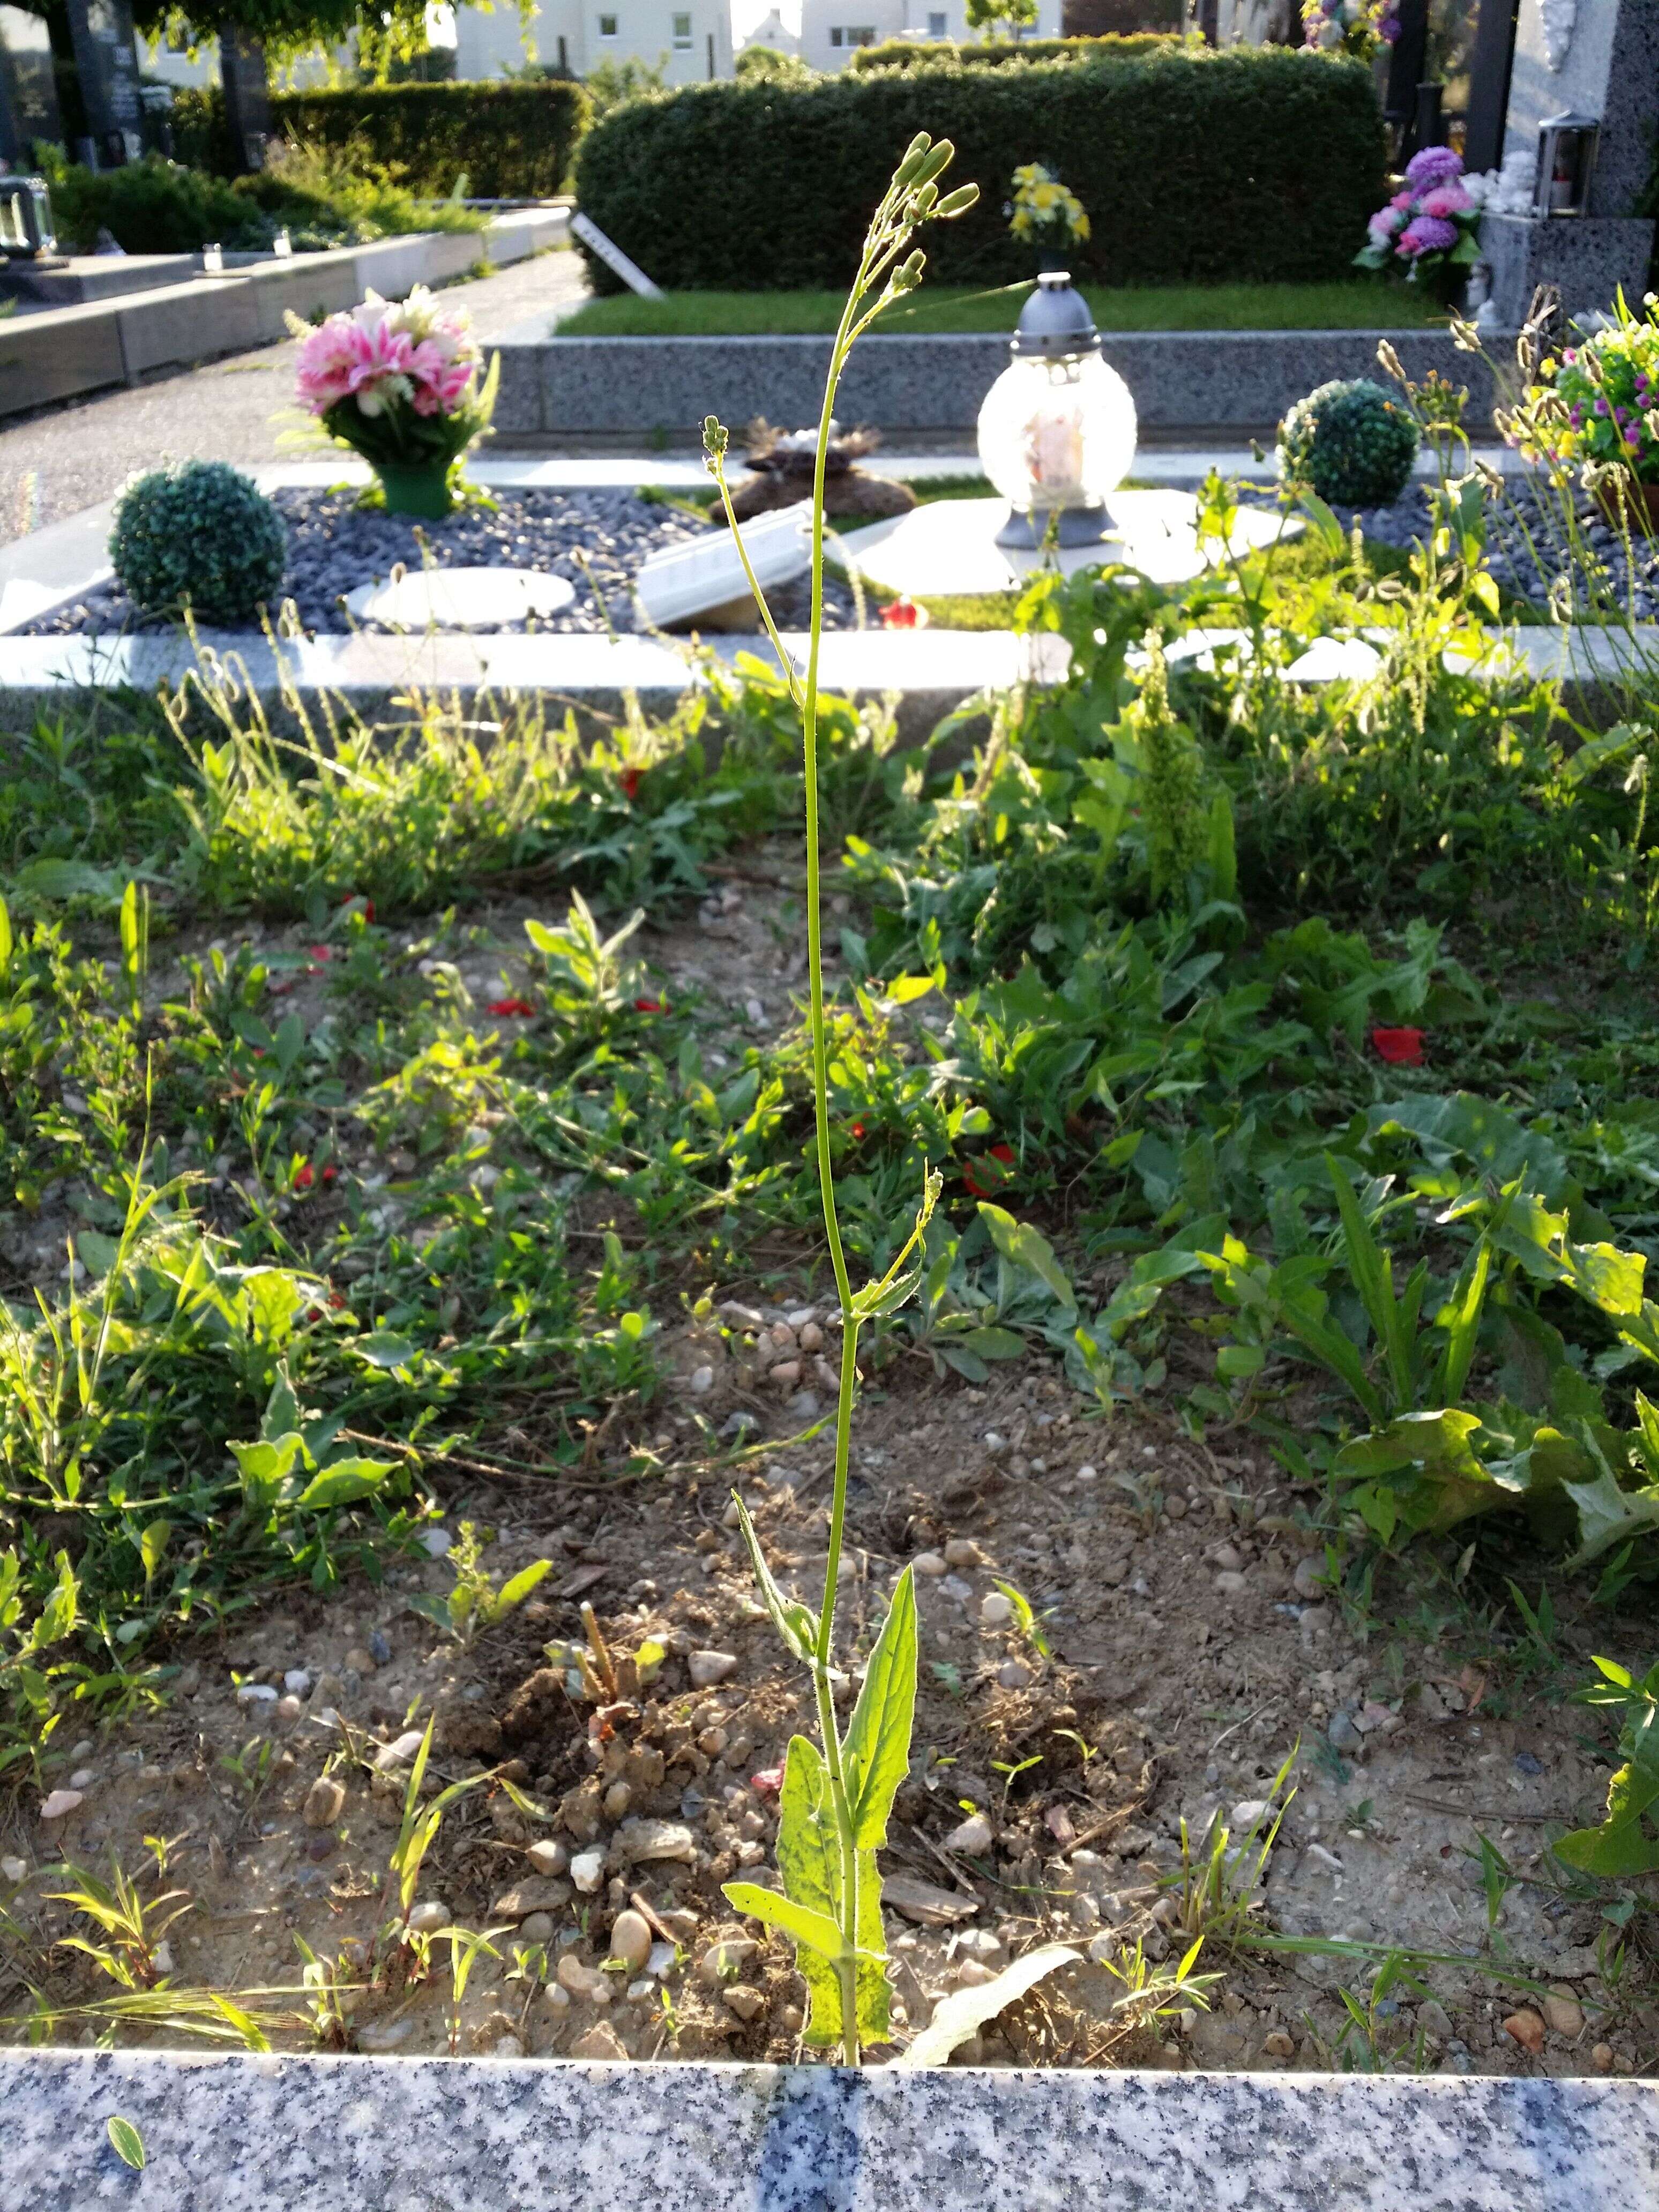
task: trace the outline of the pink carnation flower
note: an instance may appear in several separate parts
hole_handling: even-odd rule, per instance
[[[1406,189],[1394,196],[1388,204],[1390,207],[1403,213],[1408,213],[1415,204],[1415,196],[1411,190]]]
[[[1425,194],[1419,204],[1419,213],[1434,218],[1446,219],[1468,211],[1474,205],[1469,195],[1460,181],[1454,180],[1432,189]]]
[[[1402,212],[1391,205],[1379,210],[1370,218],[1367,229],[1374,245],[1385,245],[1401,228],[1405,219]]]

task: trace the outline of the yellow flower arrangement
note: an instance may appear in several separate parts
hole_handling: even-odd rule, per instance
[[[1090,239],[1090,220],[1079,198],[1042,164],[1033,162],[1017,168],[1012,176],[1012,198],[1008,210],[1012,235],[1024,242],[1057,247]]]

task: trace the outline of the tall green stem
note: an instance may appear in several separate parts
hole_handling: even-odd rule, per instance
[[[902,1298],[901,1270],[921,1237],[938,1190],[938,1177],[929,1175],[913,1234],[886,1276],[857,1300],[850,1282],[836,1203],[829,1110],[829,1043],[823,963],[817,729],[823,602],[824,505],[828,451],[838,383],[854,341],[883,309],[920,282],[923,256],[914,252],[901,268],[897,259],[917,223],[963,213],[976,196],[974,186],[962,187],[941,202],[936,180],[951,158],[952,148],[918,133],[873,217],[831,349],[817,440],[811,520],[811,608],[809,649],[804,690],[791,665],[742,543],[723,468],[727,434],[712,416],[705,423],[705,446],[742,565],[802,716],[809,1002],[816,1152],[826,1239],[842,1321],[832,1499],[822,1609],[816,1624],[798,1607],[811,1637],[787,1620],[752,1535],[757,1572],[771,1596],[775,1618],[812,1672],[840,1875],[836,1917],[840,1941],[833,1956],[841,2002],[842,2050],[847,2064],[857,2064],[860,2055],[859,2004],[860,1892],[858,1832],[849,1792],[847,1754],[835,1708],[832,1663],[835,1619],[845,1529],[852,1420],[860,1319],[890,1294]],[[830,1947],[812,1939],[814,1948],[829,1958]]]

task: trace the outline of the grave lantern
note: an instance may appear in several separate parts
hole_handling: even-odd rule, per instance
[[[1139,430],[1134,404],[1124,380],[1102,359],[1100,338],[1085,301],[1064,271],[1043,272],[1020,315],[1012,344],[1012,361],[988,393],[978,419],[978,453],[984,473],[1011,507],[1010,518],[996,538],[1000,545],[1028,549],[1041,546],[1053,521],[1060,546],[1095,544],[1108,534],[1112,526],[1104,501],[1130,471]]]
[[[1595,161],[1601,126],[1597,118],[1565,112],[1544,120],[1540,126],[1540,142],[1533,213],[1537,218],[1587,214],[1590,184]]]
[[[0,175],[0,256],[7,259],[35,258],[54,255],[57,244],[48,187],[44,179],[39,176]]]

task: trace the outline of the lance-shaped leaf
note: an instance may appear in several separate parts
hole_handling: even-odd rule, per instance
[[[802,1602],[786,1597],[772,1577],[747,1508],[742,1498],[734,1491],[732,1494],[738,1510],[740,1528],[749,1550],[757,1583],[768,1611],[787,1649],[799,1660],[810,1662],[819,1628],[816,1614]]]
[[[873,1850],[886,1842],[888,1817],[897,1790],[908,1771],[916,1689],[918,1636],[913,1571],[908,1566],[901,1576],[869,1662],[843,1747],[843,1764],[855,1839],[860,1848]]]
[[[1047,1239],[1030,1223],[1022,1223],[1005,1209],[989,1202],[981,1200],[977,1207],[999,1253],[1012,1264],[1039,1278],[1062,1307],[1075,1312],[1076,1300],[1073,1287]]]
[[[842,1955],[842,1933],[833,1919],[771,1889],[755,1883],[733,1881],[723,1885],[725,1897],[736,1911],[784,1931],[799,1946],[806,1946],[831,1961]]]
[[[807,1738],[791,1738],[781,1796],[777,1862],[788,1898],[840,1928],[842,1924],[841,1856],[827,1768],[817,1747]],[[873,1849],[858,1851],[857,1990],[858,2028],[863,2040],[883,2041],[889,2032],[889,1990],[884,1973],[884,1936],[880,1908],[880,1880]],[[834,2046],[844,2040],[841,1983],[835,1967],[813,1947],[797,1942],[797,1966],[807,1985],[810,2008],[803,2038],[814,2047]]]

